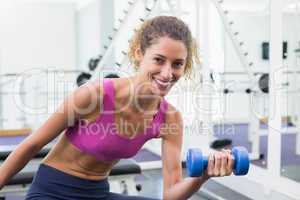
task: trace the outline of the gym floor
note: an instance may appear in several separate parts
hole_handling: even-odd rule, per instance
[[[212,180],[208,180],[210,181],[206,182],[200,191],[192,197],[191,196],[190,200],[206,200],[219,199],[242,200],[248,200],[250,199],[225,187],[219,184]],[[162,176],[160,168],[155,170],[145,170],[142,175],[136,177],[136,182],[142,184],[143,187],[141,193],[140,191],[140,195],[155,198],[160,198],[161,200],[162,188]]]
[[[208,180],[194,196],[189,199],[192,200],[223,199],[238,200],[248,200],[250,199],[218,183],[212,179]],[[136,183],[142,185],[142,190],[140,193],[141,196],[143,196],[161,199],[162,189],[163,188],[162,181],[162,174],[161,169],[153,169],[151,170],[143,170],[141,175],[137,175],[135,178]],[[153,153],[147,150],[143,149],[132,159],[139,163],[152,161],[156,161],[160,160],[160,157]],[[183,168],[184,177],[186,177],[186,172]]]
[[[296,181],[300,181],[299,167],[299,162],[300,156],[295,154],[295,135],[283,135],[282,146],[282,153],[283,157],[282,166],[282,175],[287,177]],[[225,125],[219,125],[224,127],[222,129],[217,126],[214,126],[214,133],[217,138],[227,138],[232,140],[234,146],[239,145],[246,146],[251,153],[251,143],[247,140],[248,136],[248,124],[227,124]],[[202,188],[197,195],[194,195],[192,199],[220,199],[220,197],[223,199],[239,199],[237,200],[250,199],[246,197],[219,184],[212,180],[209,180]],[[136,181],[143,185],[143,189],[141,195],[150,197],[161,198],[160,194],[162,193],[162,177],[161,170],[147,170],[143,171],[143,175],[136,177]],[[260,152],[263,156],[261,159],[252,161],[252,164],[265,168],[267,167],[267,136],[261,136],[260,143]],[[160,160],[160,157],[148,151],[142,150],[132,159],[136,160],[138,162],[143,162]],[[227,128],[233,129],[235,134],[225,134],[222,132],[226,132]],[[259,129],[266,129],[262,124]]]
[[[162,178],[161,169],[154,169],[152,170],[143,170],[142,174],[135,176],[135,181],[143,186],[142,190],[140,193],[141,196],[145,196],[155,198],[161,198],[162,190]],[[204,184],[200,191],[191,198],[192,200],[213,199],[236,199],[243,200],[248,198],[224,186],[219,184],[213,180],[210,180]],[[290,144],[294,144],[295,140],[290,138],[294,136],[293,135],[289,136],[284,136],[283,143],[282,154],[285,155],[282,165],[283,168],[282,175],[293,179],[299,181],[300,179],[299,173],[296,172],[299,171],[299,156],[294,154],[295,150],[295,145],[287,145]],[[248,124],[232,124],[230,125],[226,125],[221,129],[216,126],[214,128],[215,135],[219,138],[228,138],[232,140],[234,145],[242,145],[247,147],[251,153],[251,146],[247,140],[247,136]],[[152,153],[144,149],[143,149],[133,158],[136,162],[140,163],[150,161],[157,161],[161,159],[158,155]],[[252,163],[259,166],[263,167],[267,167],[266,163],[267,153],[267,147],[266,136],[261,136],[260,147],[260,153],[265,156],[260,160],[253,161]],[[26,136],[19,136],[9,140],[3,136],[0,140],[0,145],[12,145],[21,142]],[[234,127],[234,132],[237,134],[232,134],[228,135],[224,134],[218,130],[226,131],[226,126],[230,127],[230,128]],[[261,130],[265,127],[261,126]],[[8,198],[12,200],[14,198]]]

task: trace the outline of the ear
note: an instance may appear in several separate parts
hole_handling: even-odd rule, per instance
[[[143,54],[141,49],[139,48],[138,47],[135,51],[135,58],[139,63],[143,58]]]

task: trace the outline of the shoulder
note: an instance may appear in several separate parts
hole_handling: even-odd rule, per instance
[[[92,81],[91,81],[84,84],[74,90],[69,98],[71,101],[72,102],[76,102],[83,105],[87,105],[92,102],[99,99],[102,96],[103,92],[102,84],[99,79]]]
[[[123,77],[119,78],[116,78],[108,79],[113,82],[114,88],[115,90],[119,90],[125,87],[126,87],[131,84],[131,79],[127,77]]]
[[[103,96],[109,91],[105,91],[110,89],[112,89],[106,86],[108,86],[108,82],[111,82],[112,84],[113,90],[116,91],[120,90],[120,88],[126,84],[126,79],[122,78],[100,79],[101,78],[94,80],[87,83],[79,87],[81,91],[90,92],[90,94],[98,94],[95,96]]]
[[[177,134],[178,135],[182,135],[182,131],[183,123],[182,116],[179,110],[173,105],[168,102],[167,101],[168,105],[167,110],[166,109],[165,116],[165,121],[160,131],[160,135],[162,138],[166,138],[171,135]]]
[[[182,121],[182,116],[179,110],[173,105],[166,100],[165,100],[167,103],[167,109],[165,115],[165,123],[181,123]]]

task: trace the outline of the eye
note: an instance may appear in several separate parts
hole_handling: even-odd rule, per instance
[[[155,63],[159,64],[163,64],[164,62],[165,61],[161,58],[157,57],[154,58]]]
[[[173,62],[173,67],[176,68],[181,68],[183,66],[183,62],[175,62],[174,64]]]

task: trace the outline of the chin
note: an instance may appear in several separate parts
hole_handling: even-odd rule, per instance
[[[171,89],[173,85],[174,85],[176,81],[163,81],[162,78],[157,77],[153,76],[151,78],[151,89],[153,94],[158,96],[162,97],[166,96]]]
[[[153,94],[158,96],[162,97],[166,96],[169,92],[171,88],[163,89],[158,88],[156,85],[153,85],[152,92]]]

